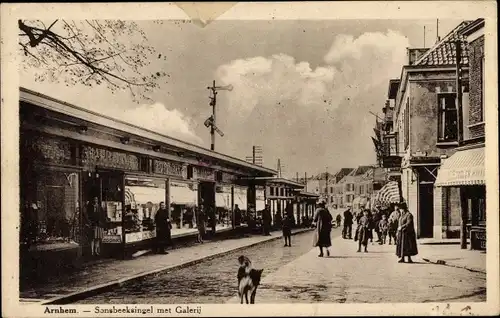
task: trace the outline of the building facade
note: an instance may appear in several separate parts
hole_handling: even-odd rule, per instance
[[[468,75],[468,48],[459,32],[472,22],[464,21],[430,49],[408,49],[408,65],[403,66],[401,79],[390,84],[398,83],[394,104],[394,129],[398,154],[401,158],[401,193],[415,219],[418,238],[433,237],[437,238],[447,237],[451,238],[459,236],[461,219],[460,214],[454,211],[460,210],[460,196],[457,190],[444,191],[434,186],[442,158],[449,157],[456,152],[461,132],[457,120],[462,119],[467,126],[469,122],[469,111],[468,100],[469,88],[467,83]],[[460,44],[461,70],[465,85],[457,86],[456,45],[458,40]],[[461,90],[463,108],[459,114],[456,107],[457,89]],[[463,133],[466,139],[468,131]]]
[[[151,244],[156,235],[154,218],[160,203],[165,202],[170,212],[173,227],[172,235],[195,235],[198,222],[205,222],[209,231],[219,231],[237,228],[247,222],[247,210],[255,208],[257,188],[243,178],[248,176],[269,177],[275,175],[276,171],[255,165],[95,113],[32,91],[20,89],[20,198],[21,232],[20,239],[21,271],[25,273],[64,265],[55,262],[78,262],[90,256],[90,226],[87,211],[90,202],[97,198],[103,213],[104,228],[102,257],[115,256],[122,257],[129,252]],[[197,220],[201,208],[205,211],[205,220]],[[234,207],[237,203],[242,211],[239,215],[234,215]]]

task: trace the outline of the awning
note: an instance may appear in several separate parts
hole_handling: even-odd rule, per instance
[[[394,181],[390,181],[380,189],[380,190],[376,195],[373,201],[374,204],[386,205],[392,203],[399,203],[400,201],[400,191],[399,187],[398,182]]]
[[[447,159],[445,159],[438,172],[438,175],[435,184],[437,186],[448,186],[471,185],[485,185],[485,171],[484,166],[485,156],[484,147],[478,148],[463,150],[457,152]]]

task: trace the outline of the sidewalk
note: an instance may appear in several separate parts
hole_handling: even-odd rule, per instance
[[[271,236],[253,235],[249,237],[210,242],[193,246],[171,250],[168,255],[148,255],[129,260],[116,260],[95,264],[76,272],[69,277],[57,278],[43,285],[20,291],[20,302],[36,302],[42,304],[59,304],[68,303],[83,296],[99,293],[127,282],[163,272],[195,264],[202,261],[265,242],[281,238],[281,231],[274,231]],[[293,234],[309,231],[311,229],[294,229]]]
[[[339,237],[332,239],[331,256],[318,257],[318,249],[314,248],[276,271],[265,273],[257,292],[256,303],[261,304],[310,303],[322,302],[343,303],[365,303],[378,304],[382,303],[435,302],[455,301],[462,302],[486,301],[486,278],[484,274],[469,272],[459,268],[435,265],[421,259],[434,251],[438,252],[442,250],[439,245],[437,249],[424,247],[417,256],[413,258],[414,264],[398,263],[394,245],[368,244],[368,253],[357,253],[357,242]],[[225,303],[234,304],[241,302],[236,296],[228,299]],[[456,252],[450,249],[449,253]]]
[[[419,253],[419,257],[428,262],[443,265],[467,269],[474,272],[486,273],[486,252],[482,251],[464,249],[460,249],[460,245],[438,244],[418,244]]]

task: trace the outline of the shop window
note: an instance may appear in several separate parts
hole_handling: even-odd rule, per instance
[[[30,182],[36,186],[28,191],[32,192],[24,196],[25,200],[21,214],[21,231],[20,236],[21,244],[29,249],[42,250],[48,250],[78,246],[81,240],[82,234],[80,230],[79,183],[79,173],[72,171],[61,171],[43,170],[31,175]]]
[[[198,206],[198,185],[190,182],[175,181],[171,180],[169,186],[170,208],[170,212],[173,229],[172,230],[172,234],[193,231],[200,222],[207,223],[209,211],[204,210],[200,217]]]
[[[247,224],[249,220],[255,219],[258,215],[260,211],[248,211],[247,197],[247,193],[248,189],[245,187],[241,187],[233,186],[233,196],[235,207],[237,204],[240,211],[239,215],[235,214],[234,216],[236,225]]]
[[[438,142],[450,142],[457,141],[457,121],[456,98],[456,93],[444,93],[442,94],[438,94]]]
[[[166,194],[165,181],[161,179],[155,179],[142,177],[128,176],[125,179],[125,213],[123,219],[123,224],[125,235],[125,242],[130,243],[152,238],[156,236],[154,231],[155,229],[155,216],[160,207],[160,203],[166,201]],[[116,199],[112,199],[107,202],[102,202],[105,204],[108,218],[112,217],[108,207],[114,205]],[[111,191],[114,191],[114,187],[111,187]]]
[[[231,212],[232,200],[232,190],[231,186],[217,186],[216,189],[215,200],[217,212],[217,228],[231,228],[233,221],[233,216]]]

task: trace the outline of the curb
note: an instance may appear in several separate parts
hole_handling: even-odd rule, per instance
[[[474,272],[486,274],[486,270],[484,269],[476,268],[465,265],[461,265],[453,264],[453,262],[449,263],[447,261],[440,259],[434,259],[426,258],[422,257],[423,260],[429,263],[446,266],[458,268],[465,269],[469,271]]]
[[[280,232],[280,234],[258,242],[210,255],[203,257],[181,264],[168,266],[141,273],[128,277],[112,281],[102,284],[90,287],[84,290],[75,292],[62,296],[55,297],[41,302],[38,304],[45,305],[61,305],[68,304],[75,301],[93,296],[134,281],[138,281],[150,277],[165,273],[169,271],[181,269],[193,265],[229,254],[241,250],[272,241],[282,238],[283,236]],[[305,229],[300,229],[297,231],[292,233],[292,236],[298,234],[314,230],[310,228]]]

